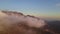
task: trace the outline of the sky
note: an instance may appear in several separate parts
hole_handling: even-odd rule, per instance
[[[60,19],[60,0],[0,0],[0,10],[15,10],[23,13],[29,15],[27,14],[32,15],[41,17],[48,18],[56,18]]]

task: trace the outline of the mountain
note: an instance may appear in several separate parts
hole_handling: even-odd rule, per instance
[[[48,21],[49,29],[51,29],[56,32],[60,33],[60,21],[56,20],[54,21]]]

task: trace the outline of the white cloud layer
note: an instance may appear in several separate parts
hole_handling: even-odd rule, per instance
[[[31,27],[35,27],[39,28],[44,26],[45,25],[45,21],[39,18],[39,19],[33,17],[27,16],[25,17],[23,14],[22,16],[12,15],[14,16],[10,15],[11,16],[5,15],[5,13],[0,12],[0,19],[1,23],[0,24],[3,23],[3,24],[8,26],[12,24],[15,24],[16,21],[16,23],[19,22],[23,22],[27,23],[27,25]],[[4,16],[1,16],[2,15]],[[16,16],[17,16],[17,17],[16,18]]]

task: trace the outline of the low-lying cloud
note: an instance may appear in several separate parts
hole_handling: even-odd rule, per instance
[[[22,15],[18,16],[17,14],[15,15],[14,15],[10,13],[11,15],[6,14],[2,12],[0,12],[1,13],[0,16],[1,20],[0,18],[1,21],[3,19],[3,23],[5,19],[6,20],[8,20],[4,23],[6,23],[11,22],[11,24],[17,22],[15,23],[19,22],[23,21],[21,22],[25,21],[29,26],[34,27],[41,27],[45,25],[45,24],[44,20],[40,19],[41,18],[37,19],[39,17],[34,18],[29,16]],[[1,17],[1,15],[2,15],[2,16]],[[2,18],[2,17],[3,17],[4,18]],[[9,23],[9,24],[10,24],[10,23]]]
[[[25,33],[28,34],[29,33],[29,34],[34,34],[35,33],[36,34],[37,31],[38,31],[38,29],[40,30],[39,28],[41,28],[44,27],[46,25],[45,21],[37,17],[34,16],[30,16],[30,15],[25,15],[21,13],[18,13],[18,12],[8,12],[6,11],[6,12],[5,11],[2,11],[0,12],[0,32],[2,34],[4,33],[4,34],[7,33],[7,34],[9,33],[9,34],[16,34],[19,33],[20,34],[20,33],[24,33],[25,34]],[[34,29],[31,27],[38,28],[37,30],[36,29]],[[27,25],[27,26],[24,26],[24,25]],[[27,30],[27,28],[29,29]],[[27,27],[27,26],[29,26]],[[22,24],[22,25],[21,24]],[[36,30],[36,31],[35,30]],[[11,33],[10,32],[11,32]]]

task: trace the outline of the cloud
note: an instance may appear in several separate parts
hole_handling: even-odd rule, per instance
[[[57,3],[56,6],[60,7],[60,3]]]
[[[9,13],[5,15],[5,13],[2,12],[0,12],[1,14],[0,14],[0,21],[2,22],[0,24],[3,22],[3,23],[5,23],[5,24],[10,26],[11,24],[14,24],[19,22],[21,23],[21,22],[24,22],[27,23],[28,26],[30,26],[30,27],[36,27],[37,28],[43,27],[45,25],[45,21],[37,17],[33,17],[33,16],[20,15],[19,17],[17,12],[16,13],[15,12],[12,12],[11,13],[6,11],[6,13]],[[8,14],[11,14],[11,15],[8,15]],[[1,17],[1,15],[4,15]],[[2,17],[4,17],[2,18]]]

